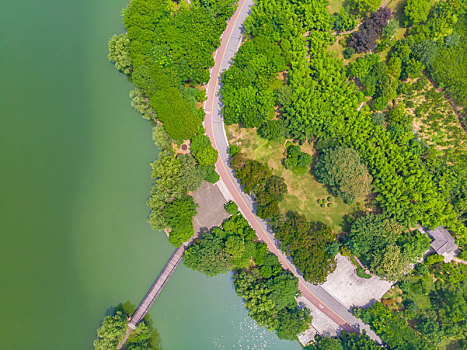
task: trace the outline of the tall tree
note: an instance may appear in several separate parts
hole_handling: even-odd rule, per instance
[[[364,196],[370,192],[371,188],[372,177],[368,172],[366,166],[362,163],[358,154],[355,150],[348,148],[338,147],[332,149],[324,150],[315,167],[314,172],[319,182],[329,185],[334,193],[342,197],[347,202],[352,202],[358,197]]]

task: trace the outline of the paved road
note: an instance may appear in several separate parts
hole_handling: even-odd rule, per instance
[[[205,124],[206,130],[214,148],[218,150],[219,157],[216,163],[216,168],[226,189],[252,227],[256,232],[259,238],[266,243],[270,251],[276,255],[284,268],[291,271],[299,278],[299,289],[307,299],[340,327],[349,332],[356,332],[365,328],[372,339],[381,342],[380,338],[366,325],[356,318],[337,300],[322,288],[306,282],[287,256],[277,247],[277,243],[272,232],[265,221],[257,217],[254,213],[255,204],[251,197],[243,193],[240,184],[235,178],[232,170],[229,165],[228,145],[221,111],[222,105],[219,94],[220,86],[220,73],[225,70],[231,65],[231,61],[240,46],[242,38],[242,24],[247,17],[253,5],[253,0],[239,0],[238,9],[229,21],[223,34],[221,44],[214,56],[215,64],[211,71],[211,77],[207,87],[207,100],[204,106],[206,114]]]

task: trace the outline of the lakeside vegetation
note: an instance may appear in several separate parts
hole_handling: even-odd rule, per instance
[[[254,231],[249,225],[247,221],[239,212],[235,204],[231,202],[226,204],[226,208],[232,215],[222,223],[221,227],[215,227],[209,232],[196,239],[189,247],[185,254],[185,265],[190,268],[212,276],[234,270],[233,281],[236,292],[244,300],[250,316],[261,326],[271,331],[275,331],[280,339],[296,340],[298,335],[307,329],[312,321],[308,310],[298,308],[295,297],[298,292],[298,279],[291,273],[283,269],[276,255],[269,252],[265,243],[259,241]]]
[[[105,350],[116,349],[122,339],[128,328],[128,320],[135,310],[135,306],[126,301],[126,303],[117,305],[112,311],[112,313],[104,318],[97,332],[97,338],[93,343],[95,350]],[[161,349],[159,335],[153,327],[153,323],[147,314],[142,322],[141,321],[133,332],[129,335],[126,345],[121,349],[156,350]]]
[[[412,264],[422,257],[429,245],[429,238],[412,229],[418,222],[427,227],[445,226],[455,235],[464,257],[467,234],[467,170],[462,125],[465,121],[465,2],[442,0],[434,4],[407,0],[395,16],[390,8],[378,8],[379,2],[371,0],[353,0],[331,16],[324,1],[258,0],[244,26],[244,40],[230,69],[222,74],[223,116],[229,125],[231,165],[246,193],[255,196],[257,216],[269,221],[282,250],[289,256],[308,282],[321,284],[336,267],[335,256],[340,248],[354,255],[373,273],[389,281],[404,281]],[[123,15],[128,33],[111,38],[109,57],[137,88],[131,92],[132,104],[154,126],[154,141],[162,150],[152,166],[154,183],[148,203],[151,209],[149,220],[154,229],[168,229],[170,243],[179,246],[193,235],[192,220],[197,211],[191,193],[204,181],[218,181],[214,166],[217,156],[203,130],[204,111],[200,106],[206,97],[200,86],[208,81],[213,52],[219,44],[219,37],[235,7],[233,1],[178,3],[170,1],[132,0]],[[307,312],[299,309],[293,297],[298,290],[298,279],[282,269],[278,261],[257,238],[244,218],[230,205],[228,209],[232,216],[219,227],[195,240],[186,253],[185,265],[211,276],[233,270],[235,289],[258,324],[276,332],[280,338],[293,340],[312,322]],[[420,329],[414,317],[400,320],[387,306],[377,303],[372,309],[356,312],[394,349],[401,348],[400,339],[413,343],[413,348],[431,348],[432,344],[419,335],[435,326]],[[347,349],[352,344],[373,347],[366,339],[344,334],[340,339],[322,340]],[[336,41],[336,35],[354,28],[359,28]],[[330,48],[337,43],[342,49],[337,57]],[[377,325],[385,321],[393,327],[391,331]],[[445,328],[459,327],[465,319]],[[464,338],[456,333],[456,341]],[[454,299],[445,299],[449,306]]]
[[[123,20],[127,33],[113,36],[109,43],[109,58],[122,73],[126,74],[136,88],[130,92],[131,104],[145,119],[150,120],[154,129],[153,136],[155,143],[161,150],[156,161],[152,164],[154,183],[148,202],[151,211],[148,220],[155,230],[166,229],[171,243],[177,247],[194,235],[192,222],[197,207],[189,193],[198,188],[203,180],[215,183],[220,179],[213,166],[217,159],[217,151],[213,149],[202,125],[204,118],[204,111],[200,106],[206,97],[204,92],[200,87],[209,80],[209,69],[214,63],[212,54],[220,44],[220,36],[226,25],[226,21],[236,9],[236,3],[232,0],[223,0],[206,2],[198,1],[176,3],[170,0],[153,1],[145,0],[131,0],[123,12]]]

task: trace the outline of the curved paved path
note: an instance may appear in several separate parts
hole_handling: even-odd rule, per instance
[[[243,193],[240,184],[235,178],[232,170],[229,165],[228,145],[221,110],[222,106],[219,94],[220,86],[220,73],[231,65],[231,61],[240,46],[242,39],[242,24],[247,17],[253,5],[253,0],[239,0],[238,8],[228,23],[222,37],[221,45],[214,54],[215,64],[211,71],[211,76],[207,88],[207,99],[204,105],[206,115],[205,124],[206,130],[214,148],[219,152],[216,168],[221,178],[222,186],[227,193],[237,204],[240,210],[255,231],[258,237],[267,244],[270,251],[276,255],[284,268],[290,271],[299,278],[299,290],[307,299],[340,327],[349,332],[356,332],[364,328],[371,338],[381,343],[381,339],[365,324],[355,317],[337,300],[322,288],[306,282],[287,256],[277,247],[273,232],[269,229],[266,222],[254,214],[254,203],[251,197]]]

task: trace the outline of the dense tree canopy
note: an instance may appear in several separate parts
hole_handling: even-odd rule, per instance
[[[382,347],[368,337],[363,329],[363,333],[348,333],[345,331],[341,332],[338,338],[334,338],[317,336],[315,340],[316,342],[305,347],[306,350],[378,350]]]
[[[428,250],[430,243],[430,239],[425,235],[421,234],[417,231],[410,233],[404,233],[404,227],[392,219],[388,219],[380,215],[368,215],[357,219],[353,224],[350,233],[346,238],[348,246],[353,254],[357,256],[363,264],[367,266],[374,273],[386,279],[394,281],[400,278],[410,270],[410,262],[414,262],[421,257]]]
[[[425,22],[428,16],[431,6],[431,2],[428,0],[407,0],[404,10],[404,13],[407,19],[407,25],[411,25],[420,23]]]
[[[268,252],[267,246],[263,243],[257,241],[256,235],[242,215],[236,212],[222,224],[222,227],[215,228],[192,243],[185,253],[185,266],[212,276],[235,269],[234,282],[236,293],[243,298],[251,316],[258,324],[272,331],[276,331],[279,338],[295,340],[298,334],[308,328],[311,318],[308,311],[298,309],[295,296],[298,291],[298,279],[289,272],[283,270],[276,256]]]
[[[349,5],[351,11],[356,14],[359,15],[364,15],[368,13],[376,11],[380,5],[380,1],[378,0],[349,0],[348,3],[348,7]]]
[[[218,152],[211,146],[211,142],[209,138],[205,135],[198,135],[193,137],[191,141],[191,151],[193,155],[201,165],[213,165],[216,163],[218,156]]]
[[[93,343],[95,350],[105,350],[116,349],[128,328],[128,317],[134,312],[134,308],[132,306],[130,310],[126,310],[126,306],[130,303],[125,303],[124,305],[120,304],[114,309],[113,314],[105,317],[97,332],[97,338]],[[153,350],[160,349],[159,341],[157,332],[153,329],[151,320],[146,316],[143,321],[139,323],[135,330],[130,335],[124,348],[123,349]]]
[[[275,236],[280,242],[280,246],[282,250],[292,257],[294,265],[300,270],[306,280],[312,283],[317,284],[324,282],[328,274],[334,270],[336,266],[334,257],[329,250],[325,247],[335,240],[335,235],[329,227],[319,222],[310,222],[304,217],[296,213],[290,212],[283,217],[275,221],[273,227],[275,232]]]
[[[287,187],[282,178],[272,174],[272,171],[264,164],[260,162],[248,159],[243,153],[239,153],[231,158],[231,166],[235,171],[235,176],[238,178],[246,193],[253,192],[257,201],[257,215],[262,218],[271,218],[279,214],[279,203],[287,191]]]
[[[289,145],[287,148],[287,152],[285,160],[285,164],[288,169],[297,170],[304,173],[307,171],[313,160],[312,156],[310,154],[301,151],[300,146],[294,145]]]

